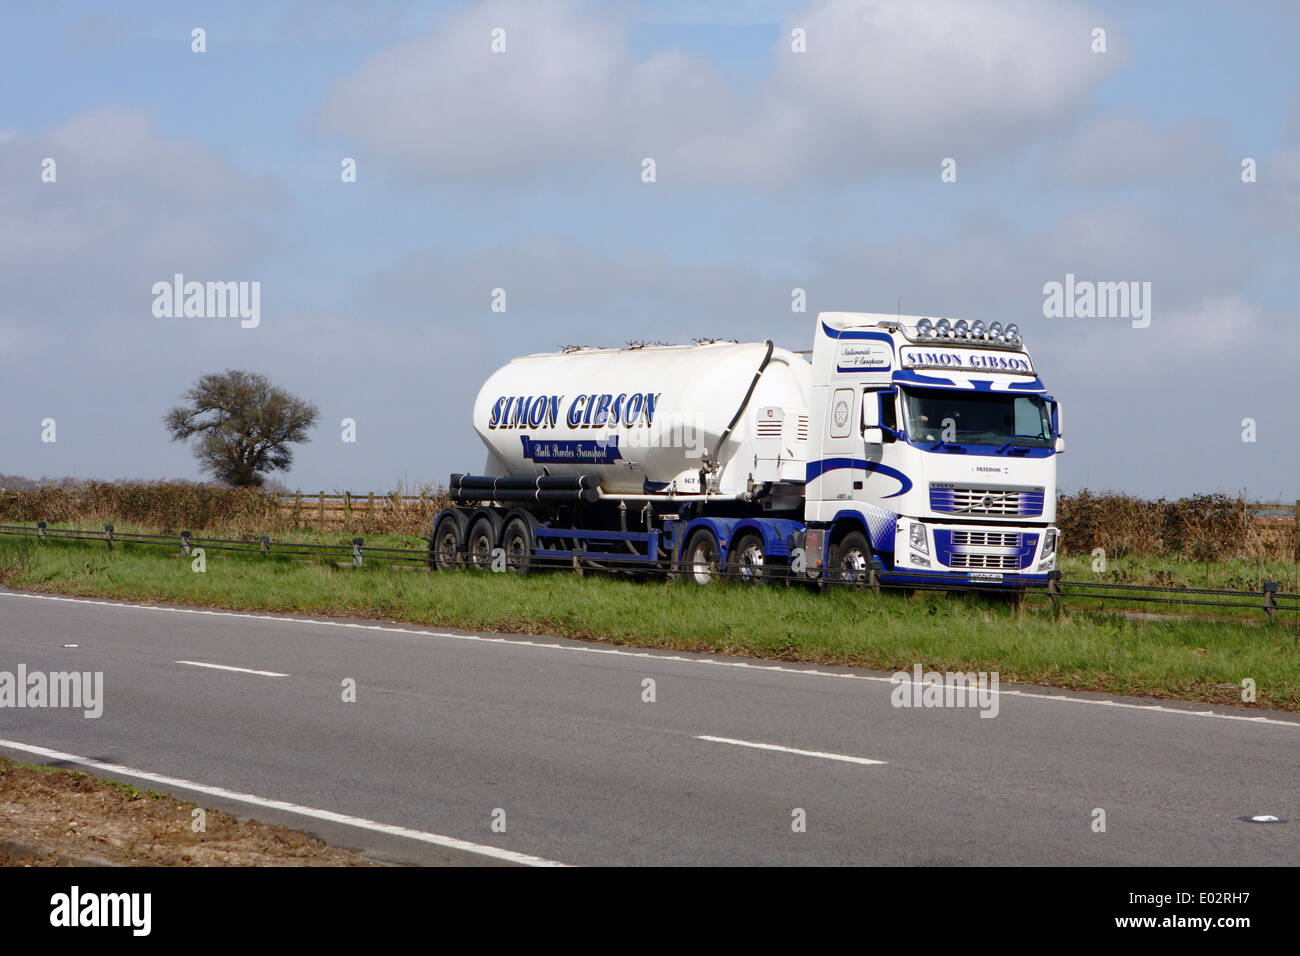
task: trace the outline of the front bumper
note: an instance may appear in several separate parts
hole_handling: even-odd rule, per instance
[[[975,583],[1022,582],[1045,582],[1049,573],[1055,570],[1059,533],[1054,527],[983,524],[950,524],[926,522],[901,517],[896,522],[894,559],[892,570],[895,574],[912,574],[930,577],[958,578]]]

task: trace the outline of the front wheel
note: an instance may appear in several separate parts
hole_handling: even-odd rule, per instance
[[[830,577],[832,582],[856,585],[866,585],[870,579],[871,561],[871,550],[865,535],[857,531],[850,531],[833,549],[830,565]]]

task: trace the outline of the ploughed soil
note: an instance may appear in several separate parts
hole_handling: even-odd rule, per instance
[[[194,811],[199,805],[115,781],[107,781],[80,772],[24,765],[0,757],[0,866],[46,866],[104,864],[162,866],[356,866],[375,865],[356,852],[333,847],[309,835],[282,827],[248,821],[211,809],[204,811],[203,830],[196,833]]]

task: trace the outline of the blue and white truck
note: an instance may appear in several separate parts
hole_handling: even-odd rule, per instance
[[[1056,456],[1063,451],[1061,404],[1047,392],[1015,326],[915,316],[830,312],[819,314],[810,353],[776,348],[772,342],[570,350],[517,358],[488,378],[476,400],[472,421],[489,452],[482,474],[452,474],[450,492],[454,505],[436,516],[430,540],[430,566],[506,567],[520,573],[549,563],[613,568],[666,567],[704,584],[722,575],[904,585],[1036,587],[1045,585],[1056,561]]]

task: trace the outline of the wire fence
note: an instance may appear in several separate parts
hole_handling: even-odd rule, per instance
[[[1056,611],[1072,600],[1172,605],[1264,611],[1271,621],[1279,611],[1300,611],[1300,593],[1281,592],[1277,582],[1265,581],[1260,591],[1126,584],[1062,579],[1059,572],[1052,572],[1045,584],[1009,585],[997,582],[954,581],[950,575],[910,573],[906,585],[883,580],[878,559],[865,571],[803,572],[787,564],[758,566],[666,560],[631,554],[617,562],[586,558],[581,548],[562,558],[531,554],[511,554],[498,547],[490,552],[440,551],[433,549],[366,545],[361,536],[344,545],[273,541],[265,534],[254,540],[199,536],[183,530],[178,536],[116,531],[111,523],[101,531],[50,528],[45,521],[34,525],[0,525],[0,535],[49,540],[102,542],[110,552],[118,545],[133,544],[176,547],[181,556],[190,556],[200,549],[320,560],[359,568],[367,563],[448,571],[461,568],[519,574],[537,571],[566,571],[665,579],[799,585],[816,588],[843,587],[893,591],[954,591],[1008,595],[1021,599],[1028,595],[1044,595]]]

